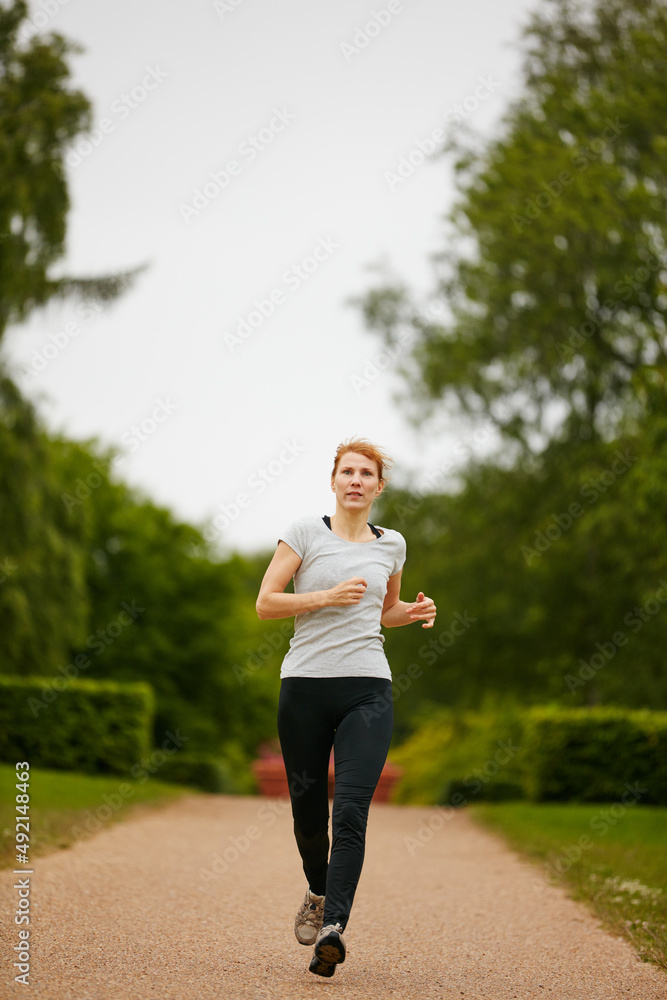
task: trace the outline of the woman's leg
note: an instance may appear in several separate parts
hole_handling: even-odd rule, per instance
[[[363,865],[367,822],[370,804],[387,756],[393,729],[393,705],[390,681],[377,678],[339,678],[339,684],[346,693],[346,712],[338,721],[334,741],[335,765],[335,790],[333,812],[333,841],[327,876],[324,925],[339,924],[345,929]]]
[[[328,778],[329,759],[334,737],[334,721],[332,709],[332,687],[325,683],[328,679],[295,677],[283,679],[281,683],[278,712],[278,731],[289,785],[296,843],[303,863],[303,867],[311,892],[322,896],[326,892],[329,846],[328,825],[329,821]]]

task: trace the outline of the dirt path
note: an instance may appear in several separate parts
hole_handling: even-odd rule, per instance
[[[347,933],[348,957],[329,981],[306,971],[312,950],[296,943],[291,926],[305,886],[293,839],[288,805],[280,800],[207,796],[190,797],[134,820],[118,824],[71,849],[36,861],[30,887],[32,961],[28,986],[14,984],[11,954],[19,934],[13,920],[18,898],[17,875],[1,872],[2,996],[57,1000],[185,1000],[335,997],[350,1000],[395,998],[497,1000],[552,997],[556,1000],[667,999],[667,975],[639,961],[628,944],[603,932],[584,907],[567,899],[561,888],[544,884],[536,870],[459,811],[445,822],[443,810],[374,804],[370,815],[366,862]],[[423,845],[417,838],[429,820],[436,829]],[[217,852],[219,875],[212,870]]]

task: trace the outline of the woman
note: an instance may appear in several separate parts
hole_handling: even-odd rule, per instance
[[[370,505],[385,489],[387,457],[367,440],[351,439],[338,446],[330,483],[336,498],[335,514],[330,517],[306,516],[293,523],[282,536],[263,580],[256,605],[261,620],[296,616],[295,633],[282,665],[278,715],[278,731],[289,782],[295,837],[309,885],[294,924],[298,942],[315,947],[309,971],[321,976],[333,976],[337,964],[345,961],[344,933],[363,863],[368,810],[388,752],[393,724],[390,669],[384,651],[380,626],[394,627],[421,620],[424,628],[433,626],[437,608],[421,591],[413,603],[400,601],[400,585],[406,547],[401,533],[369,524]],[[333,842],[329,859],[328,765],[332,746],[335,760],[335,787],[332,824]],[[294,593],[283,593],[294,577]]]

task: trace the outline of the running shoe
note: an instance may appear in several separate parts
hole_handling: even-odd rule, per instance
[[[312,893],[308,887],[304,900],[299,909],[295,919],[294,930],[298,943],[309,946],[313,945],[323,924],[323,917],[325,897]]]
[[[324,926],[319,932],[315,943],[314,952],[309,968],[312,973],[325,977],[333,976],[337,965],[345,961],[346,953],[346,948],[341,925],[337,924]]]

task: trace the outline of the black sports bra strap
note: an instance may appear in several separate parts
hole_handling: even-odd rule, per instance
[[[369,523],[369,526],[377,538],[382,537],[382,533],[376,527]],[[329,515],[323,515],[322,519],[327,527],[331,530],[331,523]]]

